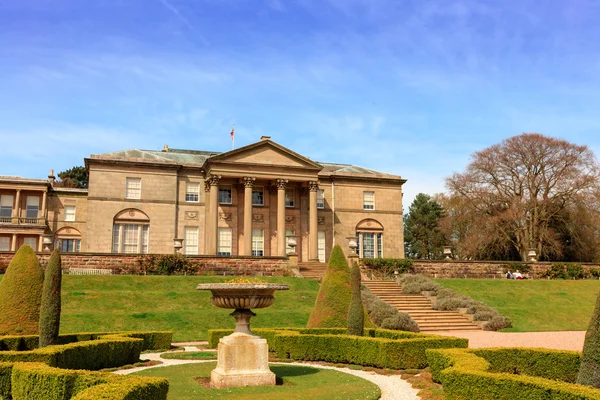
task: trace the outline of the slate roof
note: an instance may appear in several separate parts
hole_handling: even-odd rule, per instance
[[[95,155],[91,155],[91,159],[99,159],[150,162],[185,165],[199,167],[203,165],[206,160],[212,156],[222,154],[221,152],[201,151],[169,148],[167,151],[130,149]],[[400,176],[389,174],[371,169],[349,164],[342,164],[322,162],[316,162],[324,167],[318,174],[325,177],[334,176],[362,177],[369,178],[402,179]]]

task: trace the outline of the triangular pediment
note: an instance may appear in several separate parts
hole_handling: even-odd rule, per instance
[[[247,164],[258,165],[306,168],[319,170],[323,169],[321,165],[274,142],[270,140],[262,140],[258,142],[209,158],[206,162],[211,164],[224,163]]]

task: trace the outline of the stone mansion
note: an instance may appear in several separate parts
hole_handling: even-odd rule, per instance
[[[89,189],[64,188],[54,184],[54,175],[45,180],[0,176],[0,252],[14,251],[22,244],[29,244],[39,252],[57,248],[64,252],[113,253],[171,253],[178,251],[188,255],[237,256],[285,256],[292,248],[294,237],[299,261],[326,261],[333,245],[338,243],[348,252],[348,238],[357,237],[359,256],[365,258],[404,257],[402,207],[402,186],[406,181],[401,177],[351,165],[315,162],[278,144],[265,136],[258,142],[225,153],[165,148],[161,151],[127,150],[91,156],[84,161],[89,174]]]

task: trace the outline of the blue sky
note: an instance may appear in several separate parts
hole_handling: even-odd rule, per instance
[[[0,174],[45,178],[50,168],[60,171],[81,164],[88,155],[128,148],[161,149],[164,144],[177,148],[225,151],[231,148],[229,132],[236,123],[236,146],[247,145],[264,135],[314,160],[355,164],[405,176],[405,209],[419,191],[432,194],[444,190],[444,178],[466,166],[472,153],[521,132],[538,132],[588,146],[600,155],[600,24],[600,2],[589,0],[502,1],[356,0],[32,0],[4,0],[0,8]]]

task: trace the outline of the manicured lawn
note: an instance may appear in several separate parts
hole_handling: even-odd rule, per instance
[[[586,330],[592,314],[597,294],[600,290],[600,281],[596,280],[521,280],[459,279],[435,279],[438,283],[455,291],[472,297],[487,304],[512,320],[513,327],[506,330],[515,332],[536,331],[574,330]]]
[[[168,379],[170,384],[168,399],[178,400],[195,399],[234,399],[239,400],[258,399],[265,400],[294,399],[303,400],[307,399],[316,400],[363,400],[378,399],[381,395],[380,390],[376,385],[361,378],[335,371],[318,369],[306,366],[270,365],[270,369],[283,381],[283,385],[264,387],[249,387],[226,389],[206,389],[193,379],[200,377],[210,377],[211,370],[215,368],[216,363],[211,362],[207,363],[193,364],[156,368],[138,372],[133,375],[163,377]]]
[[[215,308],[210,302],[211,292],[195,290],[197,284],[228,281],[231,277],[168,276],[134,276],[130,275],[92,276],[63,275],[62,300],[61,333],[92,331],[157,330],[174,330],[174,341],[206,340],[208,329],[227,328],[234,328],[234,319],[228,315],[234,310]],[[252,310],[258,315],[251,320],[252,327],[297,327],[306,326],[318,289],[317,281],[298,278],[284,277],[280,278],[264,278],[264,281],[286,283],[291,287],[289,291],[277,291],[275,304],[269,308]]]
[[[175,359],[194,360],[198,360],[217,359],[217,352],[214,351],[210,352],[193,352],[187,351],[185,352],[169,352],[161,354],[161,358],[168,359]]]

